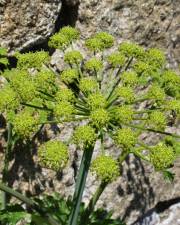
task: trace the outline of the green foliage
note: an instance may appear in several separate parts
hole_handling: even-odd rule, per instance
[[[6,67],[9,65],[9,61],[7,57],[7,49],[2,47],[0,47],[0,65],[4,65]]]
[[[53,195],[44,195],[40,197],[42,198],[34,198],[35,202],[37,203],[40,208],[43,208],[45,212],[50,214],[62,225],[67,225],[67,223],[69,216],[71,208],[73,204],[72,200],[69,198],[66,200],[61,196],[57,193],[53,193]],[[38,213],[34,212],[26,212],[23,207],[17,204],[9,206],[8,206],[6,210],[1,210],[0,213],[0,219],[1,223],[11,225],[17,225],[17,223],[22,223],[26,225],[49,225],[46,218],[42,218]],[[119,219],[112,219],[112,212],[108,212],[105,210],[101,208],[99,208],[93,212],[87,225],[126,225]],[[86,208],[85,207],[84,203],[81,203],[81,207],[80,214],[78,219],[80,220],[81,215],[83,214]],[[79,220],[77,224],[78,225],[83,225]]]
[[[88,77],[84,77],[86,78],[82,78],[80,81],[79,87],[82,92],[87,93],[97,92],[98,88],[98,84],[96,80],[94,78]]]
[[[115,67],[120,67],[125,65],[126,59],[124,55],[118,52],[116,52],[112,53],[112,54],[108,56],[108,61],[111,65],[112,67],[117,68]]]
[[[107,126],[108,123],[110,118],[109,119],[109,115],[108,113],[105,109],[99,108],[100,109],[93,110],[90,115],[90,118],[92,123],[95,127],[99,129],[104,127]]]
[[[74,51],[69,51],[64,54],[64,61],[70,64],[70,65],[77,64],[78,64],[82,61],[83,57],[81,53],[79,51],[73,50]]]
[[[129,128],[121,128],[123,129],[119,129],[116,134],[115,139],[115,140],[118,145],[123,147],[128,150],[132,147],[134,147],[136,143],[137,139],[136,134]]]
[[[68,84],[71,83],[73,83],[77,78],[78,80],[78,75],[79,77],[78,72],[76,69],[68,69],[64,70],[61,74],[61,77],[62,81],[63,81]]]

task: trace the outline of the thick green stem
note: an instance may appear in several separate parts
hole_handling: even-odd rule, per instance
[[[79,211],[83,193],[85,186],[87,176],[89,169],[92,156],[93,152],[94,146],[87,147],[89,148],[84,149],[84,153],[83,154],[79,171],[78,178],[77,178],[75,190],[73,198],[74,205],[71,211],[68,223],[68,225],[77,225]]]
[[[106,182],[102,181],[100,185],[97,189],[90,201],[84,213],[81,218],[80,225],[88,224],[89,218],[91,214],[94,210],[95,206],[101,195],[105,189],[108,184],[108,182]],[[129,153],[129,151],[124,150],[121,154],[118,161],[119,161],[119,164],[121,168],[123,162],[126,158]]]
[[[94,210],[96,204],[101,195],[106,187],[108,183],[107,182],[103,182],[103,180],[100,185],[97,189],[90,201],[82,217],[81,216],[81,220],[80,225],[88,224],[89,218],[91,214]]]
[[[52,216],[47,213],[41,208],[32,200],[28,198],[20,193],[16,191],[2,183],[0,183],[0,190],[2,190],[2,191],[7,193],[15,197],[21,201],[25,203],[40,214],[43,217],[41,218],[46,218],[48,222],[52,225],[61,225],[60,223],[55,220]]]
[[[2,173],[2,181],[6,184],[8,180],[8,174],[9,162],[10,154],[12,146],[12,124],[9,123],[8,126],[8,130],[7,128],[8,134],[7,145],[5,151],[4,167]],[[6,192],[2,192],[2,209],[5,209],[7,204],[7,194]]]

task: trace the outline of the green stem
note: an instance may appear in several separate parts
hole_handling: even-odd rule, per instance
[[[25,203],[33,209],[37,211],[42,217],[46,217],[48,222],[52,225],[60,225],[60,223],[55,220],[52,216],[47,213],[41,208],[32,200],[28,198],[20,193],[16,191],[2,183],[0,183],[0,190],[2,190],[2,191],[7,193],[15,197],[21,201]]]
[[[21,103],[21,105],[27,106],[33,108],[42,110],[47,111],[53,111],[50,109],[38,106],[33,105],[31,104],[25,103]]]
[[[107,182],[103,182],[103,180],[100,185],[97,189],[90,201],[83,215],[82,214],[80,225],[88,224],[89,220],[89,218],[91,214],[94,210],[96,204],[101,195],[106,187],[108,183]]]
[[[171,136],[176,138],[180,138],[180,136],[175,134],[163,131],[155,130],[150,128],[146,128],[135,125],[129,124],[125,124],[124,122],[124,125],[134,128],[136,128],[142,130],[151,132],[158,133]]]
[[[74,205],[71,211],[68,223],[68,225],[77,225],[79,211],[83,193],[85,186],[87,176],[89,169],[92,156],[93,152],[94,146],[87,147],[89,148],[84,149],[84,153],[83,154],[79,171],[78,178],[77,178],[75,190],[73,198]]]
[[[7,132],[8,130],[8,136],[7,145],[5,150],[5,154],[4,167],[2,173],[2,181],[5,183],[7,183],[8,179],[8,173],[10,153],[12,148],[12,124],[8,123],[8,127]],[[6,192],[2,192],[2,209],[6,209],[7,201],[7,194]]]

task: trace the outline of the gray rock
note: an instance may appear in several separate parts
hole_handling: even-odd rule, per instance
[[[42,42],[47,39],[47,37],[51,35],[54,30],[55,26],[55,22],[59,14],[61,6],[61,0],[31,0],[27,1],[21,0],[14,0],[10,1],[3,1],[0,11],[0,45],[7,47],[12,50],[18,49],[19,50],[29,47]]]

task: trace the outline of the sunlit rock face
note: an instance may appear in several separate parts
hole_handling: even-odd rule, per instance
[[[47,37],[51,35],[54,30],[56,21],[60,11],[61,7],[61,0],[10,0],[4,0],[0,2],[0,45],[7,47],[12,50],[17,49],[22,49],[33,46],[35,44],[41,43],[48,38]]]
[[[180,53],[180,30],[179,26],[180,16],[180,12],[179,1],[163,0],[153,1],[155,0],[148,0],[150,1],[142,0],[135,1],[129,0],[105,0],[101,1],[97,0],[82,0],[79,6],[78,15],[79,13],[78,20],[76,26],[80,28],[84,35],[84,36],[88,36],[99,30],[104,30],[109,32],[117,36],[120,40],[132,40],[137,42],[145,46],[155,46],[161,48],[166,52],[170,62],[170,66],[177,68],[180,63],[179,55]]]

